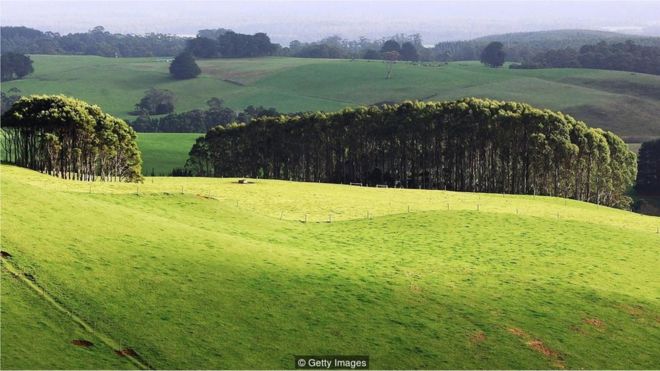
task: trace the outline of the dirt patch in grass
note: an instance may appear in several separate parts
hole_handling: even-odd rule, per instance
[[[631,315],[635,317],[641,317],[644,313],[643,307],[638,305],[630,306],[632,305],[621,305],[621,308],[626,312]]]
[[[587,318],[583,320],[584,322],[585,323],[593,326],[597,328],[603,328],[604,326],[604,324],[602,320],[595,318]]]
[[[509,328],[508,331],[513,334],[519,337],[525,337],[529,336],[521,329],[517,328]]]
[[[12,255],[8,252],[4,251],[0,251],[0,256],[3,258],[12,258]]]
[[[483,342],[487,339],[486,334],[482,331],[477,331],[473,333],[472,333],[470,337],[470,342],[473,344],[478,344]]]
[[[544,344],[541,340],[536,339],[527,342],[528,346],[539,353],[552,360],[552,364],[553,366],[561,369],[565,368],[565,364],[562,357],[560,353],[550,348]]]
[[[93,346],[94,344],[91,342],[87,340],[81,339],[75,339],[71,341],[72,344],[81,347],[88,348]]]
[[[549,348],[540,340],[534,340],[526,342],[528,343],[526,344],[533,349],[547,357],[554,357],[558,356],[558,352],[555,351]]]
[[[131,348],[123,348],[125,349],[115,350],[115,352],[118,356],[125,357],[125,356],[138,357],[138,355],[136,351]]]
[[[552,362],[553,367],[562,369],[566,368],[566,366],[562,356],[559,352],[551,348],[544,344],[542,340],[534,338],[521,329],[519,328],[509,328],[508,332],[525,340],[527,346],[537,352],[541,354]]]

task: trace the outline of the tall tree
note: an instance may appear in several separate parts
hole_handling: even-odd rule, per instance
[[[482,63],[490,67],[500,67],[504,64],[505,58],[504,45],[500,42],[496,41],[490,43],[485,47],[481,53],[480,60]]]
[[[186,51],[178,55],[171,63],[169,69],[171,75],[176,79],[191,79],[197,77],[201,73],[201,69],[199,67],[196,63],[192,53]]]

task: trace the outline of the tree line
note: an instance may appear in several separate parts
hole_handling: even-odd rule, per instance
[[[537,55],[549,50],[578,49],[584,45],[592,45],[604,41],[611,43],[622,43],[628,40],[632,40],[638,45],[660,47],[660,37],[647,37],[608,32],[587,30],[555,30],[551,31],[525,32],[504,34],[481,37],[470,40],[438,42],[433,48],[434,59],[438,61],[478,60],[482,51],[489,43],[496,41],[503,43],[506,60],[512,62],[520,62],[527,61]]]
[[[513,68],[589,68],[628,71],[660,75],[660,46],[641,46],[629,40],[623,43],[608,43],[603,41],[593,45],[585,45],[577,49],[569,48],[550,50],[536,55],[518,65],[512,65]]]
[[[373,186],[380,184],[396,187],[499,193],[547,195],[565,197],[623,208],[629,207],[631,199],[625,195],[636,177],[636,157],[619,137],[608,131],[591,128],[584,123],[561,113],[537,109],[521,103],[468,98],[450,102],[405,102],[401,104],[353,108],[331,113],[317,112],[256,118],[249,122],[214,127],[192,147],[186,167],[193,175],[262,177],[300,181],[316,181],[340,183],[360,183]]]
[[[136,133],[123,121],[105,113],[98,107],[76,99],[63,96],[32,95],[20,98],[2,116],[3,161],[52,175],[68,179],[93,181],[97,179],[104,180],[141,181],[141,155],[136,142]]]
[[[218,125],[226,125],[235,121],[242,122],[248,122],[257,117],[278,115],[279,114],[275,108],[268,108],[261,106],[248,106],[242,111],[238,112],[226,106],[223,100],[215,97],[207,101],[207,109],[198,109],[185,112],[169,114],[161,117],[153,117],[143,111],[139,117],[129,123],[132,128],[139,132],[203,133]]]
[[[101,26],[96,27],[85,33],[71,33],[63,35],[51,32],[43,32],[32,28],[22,27],[2,26],[0,30],[0,47],[2,53],[14,52],[25,54],[71,54],[94,55],[109,57],[129,57],[172,56],[178,54],[185,48],[186,38],[166,34],[152,33],[143,35],[110,33]]]

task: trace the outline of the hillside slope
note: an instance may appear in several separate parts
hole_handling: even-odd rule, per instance
[[[231,108],[242,109],[249,105],[263,105],[284,112],[319,110],[335,110],[343,107],[409,99],[432,100],[453,99],[470,96],[522,101],[541,108],[549,108],[569,113],[593,126],[611,130],[622,136],[660,136],[660,76],[611,71],[572,69],[529,70],[491,69],[474,62],[458,62],[433,67],[400,63],[395,67],[392,80],[385,80],[385,66],[380,62],[291,58],[223,59],[198,61],[203,73],[198,79],[180,81],[171,80],[167,71],[168,63],[150,58],[105,58],[89,56],[34,56],[35,73],[23,80],[3,83],[2,90],[6,92],[13,87],[19,88],[23,94],[44,93],[65,93],[100,105],[109,113],[126,118],[147,89],[153,87],[169,89],[177,93],[177,111],[203,108],[210,97],[221,97]]]
[[[660,357],[658,247],[657,218],[553,198],[389,189],[371,189],[338,185],[259,180],[255,184],[239,185],[233,179],[147,178],[144,184],[88,183],[61,180],[14,167],[2,166],[2,250],[12,253],[11,264],[33,275],[37,283],[100,332],[124,343],[156,368],[293,368],[293,354],[369,354],[373,368],[657,368]],[[7,326],[26,310],[4,298],[20,295],[21,286],[3,285],[2,362],[4,369],[30,364],[30,359],[9,357],[37,333],[31,326]],[[55,349],[44,348],[23,357],[47,360]],[[65,331],[50,332],[64,344],[74,335]],[[85,368],[122,367],[109,363]],[[88,352],[70,345],[75,352]],[[73,360],[67,367],[80,367]]]

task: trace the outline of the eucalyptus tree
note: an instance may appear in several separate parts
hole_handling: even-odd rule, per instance
[[[108,180],[141,181],[141,156],[136,141],[136,134],[124,121],[104,113],[100,108],[77,99],[61,96],[34,95],[20,98],[2,117],[4,161],[63,178],[81,180]]]
[[[561,196],[619,207],[627,207],[631,200],[625,195],[636,176],[636,157],[615,134],[592,128],[562,113],[534,108],[526,104],[469,98],[448,102],[404,102],[400,104],[351,108],[332,113],[314,112],[285,116],[256,117],[249,122],[215,127],[197,142],[190,154],[189,162],[197,167],[210,161],[213,176],[253,176],[304,181],[351,182],[431,189]]]

